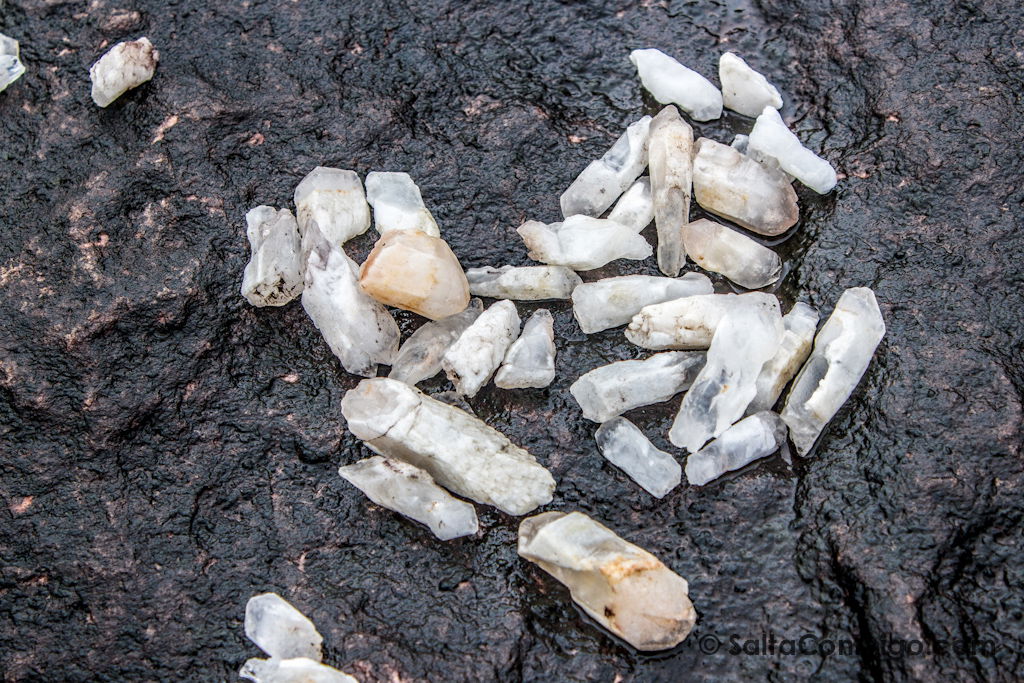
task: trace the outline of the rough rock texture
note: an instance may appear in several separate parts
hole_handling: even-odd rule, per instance
[[[20,38],[27,74],[0,95],[2,145],[0,397],[0,669],[12,680],[232,680],[255,651],[240,627],[245,601],[256,593],[274,589],[312,618],[325,638],[325,661],[361,680],[728,680],[1012,679],[1024,676],[1024,577],[1022,277],[1020,102],[1024,7],[1010,2],[896,3],[885,0],[737,0],[726,3],[531,3],[529,11],[509,12],[507,3],[424,0],[411,9],[350,3],[216,3],[135,1],[129,5],[6,0],[0,32]],[[478,415],[533,451],[557,478],[560,509],[582,509],[669,564],[690,582],[701,621],[679,650],[644,658],[582,623],[565,589],[515,553],[517,521],[482,508],[480,541],[440,542],[394,515],[365,516],[366,500],[337,477],[336,468],[367,456],[339,420],[338,402],[358,379],[344,374],[298,304],[256,311],[236,292],[248,254],[241,215],[258,203],[286,207],[297,182],[318,164],[357,169],[401,168],[415,177],[463,266],[530,265],[514,231],[525,218],[557,219],[559,193],[639,115],[661,109],[644,94],[623,46],[659,46],[708,75],[725,48],[750,56],[788,98],[783,115],[846,176],[828,197],[800,188],[801,227],[777,249],[790,270],[779,291],[787,311],[798,295],[827,316],[844,288],[869,284],[877,293],[889,331],[865,379],[816,444],[816,456],[789,470],[775,457],[704,490],[682,486],[655,502],[602,458],[566,387],[586,369],[647,353],[623,343],[621,329],[583,338],[566,304],[550,304],[559,340],[558,378],[545,392],[483,391],[471,402]],[[165,53],[157,77],[101,111],[92,104],[86,72],[102,46],[146,34]],[[852,652],[766,657],[728,654],[730,633],[757,639],[765,632],[856,640]],[[665,450],[664,434],[676,406],[671,402],[627,414]],[[726,116],[696,132],[727,142],[748,123]],[[657,271],[651,260],[614,264],[593,277]],[[926,656],[891,656],[907,639],[926,644]],[[376,237],[366,234],[347,245],[360,260]],[[413,315],[397,315],[407,335]]]

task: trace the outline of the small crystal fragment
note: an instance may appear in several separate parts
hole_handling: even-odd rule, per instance
[[[529,251],[528,256],[533,260],[552,265],[563,265],[578,271],[592,270],[618,259],[643,260],[652,254],[653,250],[644,238],[628,227],[607,219],[599,219],[581,215],[574,215],[559,223],[545,224],[535,221],[528,221],[517,229]]]
[[[502,300],[492,305],[479,316],[446,351],[442,359],[442,367],[458,392],[471,398],[485,385],[500,365],[508,350],[519,334],[520,320],[514,302]]]
[[[780,257],[773,251],[737,231],[707,219],[699,219],[683,227],[683,240],[686,252],[693,261],[703,269],[721,274],[742,287],[754,290],[778,281],[783,266]]]
[[[313,660],[301,658],[282,659],[272,658],[268,660],[253,658],[246,661],[239,673],[241,678],[258,683],[358,683],[357,679],[333,668]]]
[[[626,226],[638,233],[642,232],[654,219],[654,207],[649,176],[642,176],[624,192],[608,215],[607,219]]]
[[[90,76],[92,84],[92,99],[99,107],[106,107],[126,92],[152,79],[159,59],[159,54],[147,37],[142,37],[137,40],[118,43],[103,55],[90,69]]]
[[[747,154],[749,140],[749,136],[741,134],[738,134],[734,136],[730,146],[734,149],[742,154]]]
[[[580,214],[595,217],[600,216],[637,178],[647,165],[648,138],[651,116],[645,116],[630,125],[612,147],[598,160],[591,162],[559,198],[564,218]]]
[[[347,392],[341,403],[341,410],[352,433],[379,454],[404,461],[427,471],[436,482],[456,494],[514,515],[524,514],[552,500],[555,484],[553,477],[531,454],[510,442],[505,436],[463,410],[436,400],[403,383],[384,378],[362,380],[357,387]]]
[[[469,283],[470,293],[475,296],[525,301],[531,301],[553,299],[568,299],[573,291],[582,281],[572,269],[562,266],[535,266],[515,267],[507,265],[499,268],[491,267],[469,268],[465,273]]]
[[[276,593],[270,592],[256,595],[248,600],[245,610],[244,628],[246,636],[272,658],[288,659],[298,657],[304,657],[319,662],[322,657],[321,652],[322,638],[311,621],[296,608]]]
[[[760,73],[751,68],[744,60],[731,52],[721,54],[719,62],[719,76],[722,87],[722,93],[725,107],[749,117],[758,117],[766,107],[781,108],[783,101],[777,89]]]
[[[330,244],[339,246],[354,237],[363,234],[370,227],[370,209],[367,203],[362,183],[355,171],[326,167],[316,167],[297,185],[294,194],[298,224],[304,236],[313,222]]]
[[[785,443],[787,429],[785,424],[777,414],[767,411],[762,411],[741,420],[724,431],[719,437],[696,452],[687,457],[685,470],[688,482],[692,485],[703,486],[727,472],[737,470],[758,459],[766,457],[777,451]]]
[[[757,233],[770,236],[779,235],[794,225],[799,217],[797,198],[789,177],[776,168],[770,168],[742,154],[732,147],[704,138],[697,140],[693,171],[694,197],[701,207]]]
[[[652,651],[673,647],[686,638],[696,621],[696,613],[688,595],[688,583],[650,553],[618,536],[608,528],[581,513],[546,512],[522,521],[519,528],[518,554],[535,563],[567,587],[574,602],[601,625],[639,650]]]
[[[690,200],[693,170],[693,132],[691,126],[682,119],[675,107],[670,105],[661,110],[651,124],[650,157],[650,174],[658,238],[657,257],[659,270],[667,276],[675,277],[685,264],[686,257],[682,239],[682,230],[689,220]]]
[[[643,85],[657,101],[663,104],[675,104],[697,121],[706,121],[720,118],[723,107],[722,93],[708,80],[696,72],[684,66],[674,59],[657,49],[642,49],[631,51],[630,60],[637,68],[639,77]]]
[[[749,136],[748,153],[754,158],[759,160],[774,159],[781,169],[819,194],[826,194],[834,188],[837,182],[836,171],[830,163],[802,145],[798,138],[787,126],[776,109],[767,106],[758,117]]]
[[[366,178],[366,198],[373,209],[375,228],[381,236],[390,231],[402,230],[419,231],[434,237],[440,237],[440,231],[431,213],[425,206],[419,189],[407,172],[370,172]]]
[[[300,237],[295,219],[289,210],[283,209],[279,211],[269,206],[259,206],[246,213],[247,235],[251,251],[250,259],[245,268],[241,290],[242,295],[254,306],[281,306],[291,301],[301,293],[303,286]]]
[[[690,296],[643,307],[633,318],[625,332],[626,339],[639,346],[653,350],[678,349],[705,349],[710,345],[716,329],[726,312],[734,306],[750,300],[769,307],[778,307],[777,299],[768,293],[752,292],[745,294],[706,294]]]
[[[378,456],[374,456],[339,469],[339,475],[362,491],[372,502],[426,525],[439,540],[448,540],[477,533],[478,521],[473,505],[454,498],[435,483],[427,472],[407,463]]]
[[[817,310],[806,304],[799,301],[783,319],[784,333],[778,352],[762,367],[756,383],[757,391],[747,410],[747,415],[770,409],[775,405],[785,386],[794,376],[809,355],[819,316]]]
[[[686,273],[682,277],[674,278],[640,275],[630,275],[607,278],[590,283],[585,283],[576,288],[572,295],[574,315],[584,333],[590,334],[629,323],[632,318],[646,306],[685,297],[712,293],[713,287],[707,276],[697,273]]]
[[[656,448],[644,434],[634,424],[622,417],[616,417],[600,425],[595,435],[599,450],[604,457],[623,471],[639,485],[657,498],[662,498],[680,483],[682,470],[679,464],[670,454]]]
[[[555,378],[555,348],[553,336],[553,317],[547,309],[537,309],[527,321],[519,338],[511,345],[495,378],[495,386],[506,389],[529,388],[542,388],[548,386]]]
[[[653,355],[644,360],[623,360],[593,369],[578,378],[570,387],[570,392],[580,406],[586,419],[596,422],[605,422],[616,416],[635,408],[665,401],[690,387],[705,363],[705,354],[701,352],[666,352]]]
[[[5,35],[0,32],[0,92],[4,91],[8,86],[20,78],[25,73],[25,68],[23,64],[20,60],[20,47],[18,41]]]
[[[455,341],[479,316],[483,309],[481,299],[472,299],[466,310],[449,317],[422,325],[402,344],[394,360],[388,377],[412,385],[433,377],[442,370],[442,356]]]
[[[885,333],[885,325],[873,291],[865,286],[845,290],[832,314],[815,337],[813,351],[798,375],[786,401],[781,417],[788,424],[793,441],[801,455],[807,454],[824,428],[850,396],[865,372],[878,345]]]

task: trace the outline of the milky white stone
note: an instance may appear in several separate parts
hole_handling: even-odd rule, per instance
[[[748,149],[749,140],[749,136],[740,134],[736,134],[730,146],[742,154],[746,154]]]
[[[645,116],[630,125],[612,147],[598,160],[592,162],[586,167],[561,196],[560,200],[563,216],[567,218],[579,214],[596,217],[601,215],[637,178],[647,165],[647,148],[651,116]]]
[[[320,662],[322,638],[311,621],[296,608],[276,593],[269,592],[256,595],[248,600],[245,610],[244,628],[246,636],[271,657],[285,659],[302,656]]]
[[[432,399],[409,385],[386,378],[365,379],[343,397],[341,409],[351,432],[379,454],[404,461],[427,471],[436,482],[456,494],[515,515],[524,514],[552,500],[555,484],[553,477],[530,453],[514,445],[503,435],[460,408]]]
[[[675,107],[667,105],[654,119],[651,126],[651,136],[649,152],[652,193],[658,238],[657,257],[659,271],[674,278],[685,264],[686,257],[682,240],[682,230],[689,220],[690,200],[692,180],[693,133],[689,124],[683,121]]]
[[[526,301],[554,299],[568,299],[573,291],[583,280],[571,269],[563,266],[535,266],[515,267],[508,265],[498,268],[491,266],[467,269],[465,273],[469,283],[470,293],[475,296]]]
[[[686,638],[696,621],[696,613],[688,595],[688,583],[650,553],[618,536],[608,528],[581,513],[546,512],[522,521],[519,528],[518,551],[520,556],[537,564],[569,589],[572,598],[584,611],[601,625],[639,650],[650,651],[673,647]]]
[[[725,107],[744,115],[754,117],[759,116],[765,107],[782,108],[783,101],[777,89],[761,74],[753,69],[742,59],[730,51],[721,55],[719,62],[719,78],[722,85],[722,93]]]
[[[11,84],[20,78],[25,73],[25,68],[23,64],[20,60],[20,47],[18,41],[3,34],[0,34],[0,93],[4,90]]]
[[[511,345],[495,378],[495,386],[506,389],[529,388],[542,388],[550,385],[555,376],[555,348],[553,336],[553,318],[547,309],[538,309],[527,321],[519,338]]]
[[[772,236],[783,233],[797,222],[799,215],[796,194],[788,177],[776,168],[770,168],[742,154],[732,147],[704,138],[697,140],[693,169],[693,183],[694,197],[701,207],[757,233]]]
[[[683,399],[669,434],[671,443],[692,453],[700,449],[707,441],[720,435],[742,416],[756,392],[756,380],[764,363],[775,355],[780,345],[783,329],[778,302],[770,296],[771,306],[745,295],[737,298],[741,303],[731,306],[718,325],[707,354],[707,361]]]
[[[281,306],[291,301],[301,293],[303,286],[300,237],[295,219],[289,210],[283,209],[279,211],[269,206],[259,206],[246,213],[247,235],[251,251],[250,259],[244,271],[241,293],[253,306]]]
[[[278,659],[272,658],[268,660],[253,658],[246,661],[239,673],[240,677],[257,683],[358,683],[357,679],[326,665],[307,658]]]
[[[654,218],[654,207],[649,176],[642,176],[624,192],[608,215],[607,219],[628,227],[638,233],[644,230]]]
[[[425,206],[419,188],[406,172],[369,172],[366,178],[366,199],[373,208],[375,229],[382,235],[390,231],[399,230],[419,231],[435,237],[440,237],[440,231],[431,213]]]
[[[621,469],[639,485],[657,498],[662,498],[680,483],[682,470],[680,465],[670,454],[656,448],[634,424],[621,417],[615,417],[600,426],[595,435],[599,450],[606,459]]]
[[[90,76],[92,84],[92,99],[99,107],[106,107],[126,92],[152,79],[159,59],[159,54],[147,37],[142,37],[137,40],[118,43],[105,53],[90,69]]]
[[[429,474],[420,468],[398,460],[390,460],[378,455],[338,469],[341,476],[362,491],[372,502],[426,525],[439,540],[448,540],[477,533],[478,521],[473,505],[454,498],[435,483]]]
[[[500,365],[509,348],[519,335],[520,321],[515,305],[511,301],[502,300],[495,303],[481,314],[448,349],[442,358],[442,367],[458,392],[472,398],[488,381]]]
[[[639,77],[643,85],[657,101],[663,104],[675,104],[697,121],[706,121],[720,118],[723,107],[722,93],[707,79],[657,49],[641,49],[631,52],[630,59],[637,69]]]
[[[389,378],[413,385],[434,376],[442,370],[442,357],[449,347],[479,316],[483,309],[481,299],[473,299],[465,310],[452,316],[420,326],[401,346],[392,364]]]
[[[303,307],[347,372],[368,377],[377,375],[377,363],[390,364],[398,350],[400,331],[392,316],[382,305],[371,298],[358,286],[358,267],[344,252],[338,243],[330,244],[320,236],[310,254],[305,273],[305,284],[301,298]],[[315,224],[308,229],[316,230]]]
[[[433,320],[449,317],[465,309],[470,299],[468,282],[458,259],[444,240],[419,231],[396,230],[382,235],[360,268],[360,287],[370,296],[381,303],[413,312]]]
[[[653,350],[676,349],[704,349],[710,345],[716,329],[724,315],[732,307],[749,300],[759,303],[764,306],[777,308],[778,302],[774,296],[766,293],[752,292],[743,295],[725,294],[706,294],[685,297],[643,307],[633,318],[625,332],[626,339],[639,346]]]
[[[697,265],[706,270],[722,274],[740,286],[752,289],[761,288],[777,281],[781,275],[782,265],[780,257],[773,251],[735,230],[706,219],[700,219],[684,226],[682,232],[686,253]]]
[[[718,438],[687,457],[685,470],[688,482],[692,485],[702,486],[717,478],[726,472],[737,470],[758,459],[766,457],[777,451],[785,443],[787,429],[785,424],[777,414],[767,411],[762,411],[745,418],[728,428]]]
[[[705,362],[705,354],[701,352],[666,352],[653,355],[644,360],[627,360],[615,362],[589,371],[577,379],[570,387],[570,392],[582,409],[585,418],[597,422],[605,422],[618,415],[638,407],[665,401],[690,387]]]
[[[784,333],[778,352],[762,367],[756,382],[757,391],[747,410],[747,415],[770,409],[775,405],[785,386],[795,375],[809,355],[819,316],[817,310],[806,304],[799,301],[783,319]]]
[[[574,315],[584,333],[589,334],[628,323],[645,306],[690,296],[713,293],[713,285],[706,275],[695,273],[686,273],[682,277],[673,278],[639,275],[630,275],[607,278],[590,283],[585,283],[576,288],[572,295]]]
[[[355,171],[326,167],[315,167],[297,186],[294,193],[294,199],[300,231],[305,234],[312,223],[316,223],[324,237],[333,245],[340,245],[365,232],[370,227],[370,208],[366,200],[362,183]]]
[[[797,137],[787,126],[776,109],[766,106],[757,118],[749,137],[748,149],[751,156],[757,159],[774,159],[782,170],[819,194],[826,194],[834,188],[837,182],[836,171],[830,163],[802,145]]]
[[[535,221],[528,221],[517,229],[528,249],[528,258],[552,265],[563,265],[578,271],[592,270],[620,258],[636,260],[643,260],[652,254],[653,250],[644,238],[628,227],[607,219],[599,219],[576,214],[559,223],[545,224]]]
[[[813,351],[797,377],[787,399],[782,415],[789,427],[792,438],[800,454],[806,455],[826,425],[850,396],[864,374],[877,347],[885,333],[885,325],[874,294],[869,288],[859,287],[846,290],[840,298],[834,311],[815,338]]]

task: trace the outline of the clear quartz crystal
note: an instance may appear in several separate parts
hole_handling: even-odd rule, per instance
[[[776,452],[785,442],[787,429],[785,424],[777,414],[767,411],[762,411],[744,418],[724,431],[719,437],[696,452],[687,457],[685,470],[688,482],[692,485],[703,486],[727,472],[737,470],[756,460],[766,457]]]
[[[481,314],[446,351],[442,359],[442,367],[458,392],[472,398],[488,381],[498,368],[509,348],[519,335],[520,321],[514,302],[503,300],[495,303]]]
[[[649,176],[642,176],[623,193],[606,218],[610,220],[626,226],[638,233],[642,232],[654,219],[654,207]]]
[[[798,375],[787,398],[782,417],[788,424],[793,441],[801,455],[807,454],[824,428],[853,392],[868,367],[877,347],[885,333],[885,325],[873,291],[865,286],[845,290],[832,314],[815,337],[813,351]]]
[[[592,162],[586,167],[561,196],[560,200],[563,216],[567,218],[579,214],[596,217],[601,215],[637,178],[647,165],[647,148],[651,116],[645,116],[630,125],[611,148],[598,160]]]
[[[689,296],[712,293],[713,287],[707,276],[697,273],[686,273],[682,277],[674,278],[640,275],[630,275],[607,278],[578,286],[572,294],[574,316],[585,334],[589,334],[626,324],[646,306]]]
[[[20,60],[20,50],[18,41],[3,34],[0,34],[0,92],[2,92],[11,84],[18,80],[25,73],[25,68],[23,64]]]
[[[296,608],[276,593],[269,592],[256,595],[248,600],[245,610],[244,628],[246,636],[262,650],[273,658],[285,659],[299,657],[304,657],[317,661],[321,661],[321,648],[323,639],[311,621]]]
[[[685,264],[686,256],[682,239],[682,232],[689,219],[693,164],[693,132],[691,126],[682,119],[674,106],[668,105],[652,121],[649,155],[651,184],[658,238],[657,259],[660,271],[669,277],[675,277]]]
[[[682,235],[687,255],[700,267],[711,272],[720,273],[738,285],[751,289],[764,287],[777,281],[781,275],[782,267],[781,259],[775,252],[737,231],[707,219],[699,219],[683,227]]]
[[[680,483],[682,470],[679,464],[670,454],[656,448],[644,434],[634,424],[622,417],[616,417],[600,425],[595,435],[599,450],[607,460],[621,469],[639,485],[657,498],[662,498]]]
[[[373,209],[375,228],[380,235],[393,231],[419,231],[434,237],[440,237],[440,231],[431,213],[425,206],[419,188],[406,172],[369,172],[366,177],[366,198]]]
[[[245,269],[240,293],[254,306],[281,306],[291,301],[301,293],[303,286],[300,237],[295,219],[289,210],[283,209],[279,211],[269,206],[259,206],[246,213],[247,235],[251,251],[250,259]]]
[[[719,75],[725,107],[749,117],[758,117],[767,106],[777,109],[782,107],[783,101],[777,89],[760,73],[751,68],[744,60],[731,52],[721,54],[719,62]]]
[[[246,661],[239,673],[241,678],[258,683],[358,683],[357,679],[324,664],[305,658],[278,659],[272,658],[268,660],[253,658]]]
[[[657,101],[663,104],[675,104],[697,121],[706,121],[721,118],[723,103],[722,93],[708,80],[696,72],[684,66],[674,59],[657,49],[640,49],[631,52],[630,59],[637,69],[639,77],[643,85]]]
[[[562,266],[533,266],[515,267],[508,265],[498,268],[491,266],[467,269],[465,273],[469,283],[470,293],[475,296],[524,301],[532,301],[554,299],[568,299],[573,291],[582,281],[572,269]]]
[[[762,367],[756,382],[757,391],[747,410],[747,415],[770,409],[775,405],[785,386],[796,374],[809,355],[819,317],[817,310],[799,301],[783,319],[784,333],[778,352],[768,361]]]
[[[503,389],[536,388],[547,387],[555,378],[555,347],[553,335],[553,317],[547,309],[537,309],[526,322],[518,339],[512,343],[495,378],[495,385]]]
[[[799,217],[797,197],[788,176],[777,169],[761,164],[731,147],[705,138],[697,140],[693,169],[693,183],[694,197],[701,207],[754,232],[770,236],[779,235],[795,225]]]
[[[830,163],[802,145],[798,138],[786,125],[778,111],[771,107],[765,107],[757,119],[749,137],[748,149],[751,156],[759,160],[774,160],[782,170],[819,194],[826,194],[834,188],[837,182],[836,171]]]
[[[676,299],[643,307],[633,318],[625,332],[627,339],[638,346],[653,350],[678,349],[705,349],[709,347],[716,329],[727,311],[733,307],[749,301],[759,303],[764,306],[778,308],[777,299],[772,295],[759,292],[753,292],[740,295],[730,294],[703,294]]]
[[[503,435],[464,410],[429,397],[409,385],[386,378],[362,380],[358,386],[346,393],[341,403],[341,410],[350,431],[376,453],[406,462],[427,471],[437,483],[456,494],[514,515],[524,514],[551,501],[555,487],[554,478],[531,454],[513,444]]]
[[[696,613],[688,595],[688,583],[650,553],[618,536],[608,528],[581,513],[547,512],[522,521],[519,528],[518,551],[520,556],[535,563],[569,589],[572,598],[584,611],[601,625],[639,650],[646,651],[662,650],[675,646],[686,638],[696,621]]]
[[[442,369],[442,356],[455,341],[479,316],[483,309],[481,299],[473,299],[465,310],[452,316],[422,325],[402,344],[392,364],[389,378],[413,385],[437,375]]]
[[[92,84],[92,99],[99,107],[106,107],[126,92],[152,79],[159,59],[159,54],[147,37],[142,37],[137,40],[121,42],[115,45],[90,67],[90,77]]]
[[[368,230],[370,223],[370,209],[367,203],[362,183],[355,171],[326,167],[315,167],[297,186],[294,193],[294,201],[300,230],[305,236],[314,222],[331,245],[340,245]]]
[[[340,476],[364,493],[372,502],[423,524],[440,540],[448,540],[477,533],[478,521],[473,505],[454,498],[435,483],[429,474],[423,470],[407,463],[378,456],[374,456],[339,469]]]
[[[643,237],[628,227],[607,219],[599,219],[581,215],[573,215],[562,222],[547,224],[529,220],[517,229],[529,251],[528,256],[533,260],[552,265],[562,265],[577,271],[584,271],[598,268],[618,259],[644,260],[654,252]]]
[[[596,422],[604,422],[635,408],[665,401],[689,388],[705,363],[704,352],[663,352],[642,360],[623,360],[593,369],[578,378],[570,387],[570,392],[580,406],[586,419]]]

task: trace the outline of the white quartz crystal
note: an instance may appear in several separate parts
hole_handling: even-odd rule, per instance
[[[514,302],[502,300],[495,303],[481,314],[448,349],[442,358],[442,367],[458,392],[472,398],[487,382],[498,368],[509,348],[519,335],[520,321]]]
[[[357,679],[333,668],[307,658],[276,659],[272,658],[268,660],[253,658],[246,661],[239,673],[241,678],[258,683],[358,683]]]
[[[555,378],[555,348],[553,334],[553,317],[547,309],[537,309],[526,322],[519,337],[508,350],[502,364],[495,377],[495,386],[506,389],[529,388],[542,388],[548,386]]]
[[[25,68],[23,64],[20,60],[20,50],[18,41],[5,35],[0,32],[0,92],[4,91],[8,86],[20,78],[25,73]]]
[[[159,59],[159,54],[147,37],[142,37],[137,40],[118,43],[105,53],[90,69],[90,76],[92,84],[92,99],[99,107],[106,107],[126,92],[152,79]]]
[[[776,168],[770,168],[742,154],[734,148],[705,138],[697,140],[693,171],[694,197],[701,207],[757,233],[770,236],[781,234],[794,225],[799,217],[797,198],[789,177]]]
[[[777,300],[770,296],[771,305],[744,295],[735,298],[741,302],[731,306],[717,327],[707,354],[707,361],[683,399],[669,434],[671,443],[694,453],[709,440],[716,437],[741,418],[756,392],[756,381],[761,368],[778,350],[784,332]]]
[[[795,375],[809,355],[819,316],[817,310],[806,304],[799,301],[783,319],[784,332],[778,352],[762,367],[756,382],[757,391],[747,410],[747,415],[770,409],[775,405],[785,386]]]
[[[434,376],[442,370],[442,357],[449,347],[479,316],[483,309],[481,299],[473,299],[465,310],[452,316],[420,326],[401,346],[392,364],[388,377],[413,385]]]
[[[780,449],[786,438],[786,425],[777,414],[767,411],[762,411],[745,418],[728,428],[716,439],[687,457],[685,470],[688,482],[692,485],[702,486],[717,478],[726,472],[737,470],[758,459],[766,457]]]
[[[474,507],[470,504],[454,498],[435,483],[429,474],[422,469],[401,461],[387,459],[381,456],[374,456],[339,469],[340,476],[362,491],[372,502],[426,525],[439,540],[448,540],[477,533],[478,522]]]
[[[645,116],[630,125],[611,148],[598,160],[592,162],[586,167],[561,196],[560,200],[563,216],[567,218],[579,214],[596,217],[601,215],[637,178],[647,165],[647,148],[651,116]]]
[[[390,364],[398,349],[400,331],[392,316],[382,305],[371,298],[358,286],[358,268],[337,243],[330,244],[321,236],[317,236],[305,270],[305,285],[301,298],[303,307],[347,372],[368,377],[377,375],[377,363]],[[306,230],[316,230],[316,223]]]
[[[781,275],[782,265],[781,259],[775,252],[737,231],[706,219],[700,219],[684,226],[682,232],[687,255],[699,266],[705,270],[721,274],[742,287],[753,289],[764,287],[777,281]]]
[[[419,189],[408,174],[403,172],[369,172],[366,177],[366,199],[373,208],[375,230],[380,234],[398,230],[419,231],[435,237],[440,237],[440,231],[431,213],[425,206]]]
[[[710,345],[716,329],[726,312],[734,306],[750,300],[768,307],[778,307],[777,299],[773,295],[757,292],[739,295],[729,294],[704,294],[685,297],[643,307],[633,318],[625,332],[627,339],[641,347],[654,350],[675,349],[705,349]]]
[[[799,453],[806,456],[826,425],[850,396],[865,372],[875,351],[885,332],[885,325],[874,294],[870,288],[860,287],[845,290],[832,314],[815,337],[813,351],[798,375],[787,398],[782,417],[789,426],[791,435]]]
[[[246,636],[271,657],[284,659],[302,657],[317,661],[321,661],[321,647],[323,639],[311,621],[296,608],[276,593],[269,592],[256,595],[249,599],[245,609],[244,628]]]
[[[573,291],[572,298],[574,315],[584,333],[590,334],[628,323],[639,312],[646,306],[689,296],[712,293],[713,287],[707,276],[697,273],[686,273],[682,277],[674,278],[640,275],[619,276],[582,284]]]
[[[247,235],[251,251],[250,259],[244,270],[241,293],[253,306],[281,306],[291,301],[301,293],[303,286],[303,266],[300,255],[301,250],[300,237],[295,219],[289,210],[283,209],[279,211],[269,206],[259,206],[246,213]]]
[[[638,233],[644,230],[654,218],[654,207],[649,176],[643,176],[630,186],[621,196],[607,216],[608,219],[626,226]]]
[[[742,154],[746,154],[748,149],[749,140],[749,136],[741,134],[736,134],[733,139],[730,146]]]
[[[719,77],[722,87],[724,106],[745,116],[756,117],[761,114],[765,107],[782,108],[783,101],[777,89],[760,73],[751,68],[744,60],[731,52],[721,54],[719,62]]]
[[[701,352],[666,352],[653,355],[644,360],[627,360],[615,362],[589,371],[577,379],[570,387],[570,392],[582,409],[584,417],[595,422],[605,422],[618,415],[638,407],[665,401],[690,387],[705,362],[705,354]]]
[[[519,528],[518,551],[520,556],[537,564],[569,589],[572,598],[586,613],[611,632],[639,650],[646,651],[661,650],[675,646],[686,638],[696,621],[696,613],[688,595],[688,583],[650,553],[618,536],[608,528],[581,513],[547,512],[522,521]]]
[[[568,299],[573,291],[582,281],[572,269],[562,266],[535,266],[515,267],[507,265],[499,268],[491,267],[469,268],[465,273],[469,283],[469,288],[472,295],[494,298],[527,301],[554,299]]]
[[[670,454],[656,448],[644,434],[634,424],[622,417],[616,417],[600,425],[595,435],[599,450],[605,458],[622,470],[639,485],[657,498],[662,498],[680,483],[682,470],[679,464]]]
[[[530,220],[517,229],[529,251],[529,258],[552,265],[563,265],[578,271],[593,270],[619,258],[642,260],[653,254],[653,250],[644,238],[628,227],[607,219],[599,219],[581,215],[574,215],[558,223],[546,224]]]
[[[300,231],[305,234],[312,223],[317,224],[322,235],[333,245],[340,245],[365,232],[370,227],[370,209],[367,203],[362,183],[355,171],[326,167],[315,167],[297,186],[294,193],[294,199]]]
[[[341,410],[352,433],[381,455],[402,460],[427,471],[436,482],[456,494],[514,515],[524,514],[551,501],[555,486],[553,477],[531,454],[513,444],[503,435],[464,410],[433,399],[406,384],[385,378],[362,380],[357,387],[347,392],[341,403]]]
[[[798,138],[786,125],[778,111],[771,107],[765,107],[757,119],[749,137],[748,149],[750,155],[756,159],[774,159],[781,169],[819,194],[826,194],[834,188],[837,182],[836,171],[830,163],[802,145]]]
[[[719,118],[722,114],[723,104],[722,93],[708,80],[696,72],[684,66],[671,57],[656,49],[640,49],[631,52],[630,59],[637,69],[639,77],[643,85],[657,101],[663,104],[675,104],[697,121],[706,121]]]
[[[652,122],[649,154],[651,185],[658,239],[657,260],[660,272],[674,278],[685,264],[686,256],[682,240],[682,230],[689,220],[690,200],[692,180],[693,134],[691,126],[682,119],[675,107],[670,105],[661,110]]]

